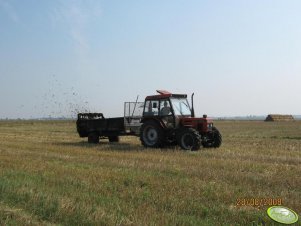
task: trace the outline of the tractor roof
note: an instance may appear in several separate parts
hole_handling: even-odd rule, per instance
[[[154,95],[148,96],[144,99],[149,100],[151,99],[152,100],[156,99],[155,100],[168,98],[171,97],[183,98],[187,98],[187,95],[185,94],[173,94],[167,91],[163,90],[155,90],[160,94],[158,95]]]

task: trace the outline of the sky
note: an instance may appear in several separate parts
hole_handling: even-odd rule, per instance
[[[162,1],[104,0],[0,0],[0,118],[75,117],[78,111],[101,112],[107,117],[123,116],[123,102],[134,101],[139,94],[139,101],[144,101],[145,96],[155,94],[158,88],[175,93],[195,94],[195,107],[196,115],[200,116],[205,113],[213,117],[277,114],[301,114],[301,0],[254,0],[250,1],[234,0],[166,0]]]

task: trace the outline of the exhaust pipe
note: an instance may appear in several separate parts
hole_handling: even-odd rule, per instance
[[[195,118],[193,117],[195,117],[194,106],[194,101],[193,96],[194,98],[194,93],[192,93],[191,100],[192,107],[191,110],[191,117]]]

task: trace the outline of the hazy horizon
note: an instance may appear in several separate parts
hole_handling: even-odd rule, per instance
[[[139,101],[143,101],[146,96],[155,94],[157,89],[164,89],[176,93],[186,93],[190,96],[194,91],[195,95],[195,109],[198,116],[205,114],[212,117],[282,114],[301,115],[301,86],[301,2],[296,0],[288,1],[272,0],[256,1],[138,1],[59,0],[47,1],[34,1],[0,0],[0,118],[19,118],[74,117],[78,111],[102,112],[106,117],[123,116],[123,102],[134,101],[139,94]]]

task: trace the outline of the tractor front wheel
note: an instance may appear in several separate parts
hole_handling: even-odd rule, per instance
[[[213,127],[212,130],[207,138],[207,139],[204,143],[203,141],[203,146],[207,148],[217,148],[221,146],[222,142],[222,137],[220,133],[216,127]]]
[[[181,148],[185,150],[190,150],[195,151],[199,149],[200,149],[200,147],[201,141],[200,143],[201,138],[199,134],[195,129],[191,128],[185,128],[178,133],[177,137],[177,141]]]
[[[140,138],[142,145],[144,145],[146,147],[157,148],[162,146],[164,139],[164,133],[162,127],[157,123],[153,121],[147,121],[149,122],[145,122],[141,127],[140,132]]]

